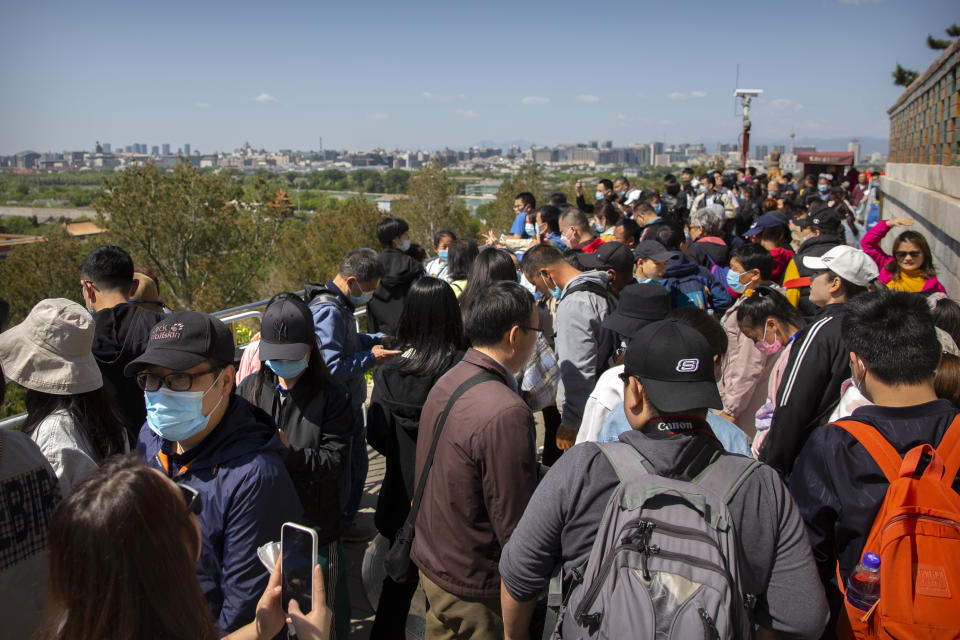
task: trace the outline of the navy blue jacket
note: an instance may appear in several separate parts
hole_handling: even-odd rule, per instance
[[[672,251],[673,256],[667,261],[666,271],[661,283],[668,291],[672,291],[674,285],[687,280],[694,280],[699,284],[705,306],[714,310],[715,315],[720,316],[732,305],[733,301],[725,285],[720,283],[712,274],[710,270],[694,262],[679,251]],[[677,304],[676,296],[672,295],[671,306],[691,306],[688,304]]]
[[[138,455],[150,466],[164,471],[177,482],[189,485],[200,493],[203,507],[199,518],[202,535],[202,547],[197,569],[198,578],[210,608],[223,632],[230,632],[254,619],[256,605],[268,582],[268,572],[257,556],[257,547],[280,538],[282,523],[300,519],[303,510],[296,490],[284,465],[286,450],[269,415],[238,396],[231,395],[228,409],[221,421],[198,445],[181,455],[174,454],[174,443],[160,438],[145,424],[141,429],[137,446]]]
[[[833,611],[838,609],[841,597],[836,586],[836,562],[839,554],[840,574],[845,578],[851,574],[863,553],[870,550],[863,547],[889,485],[883,473],[863,446],[844,430],[838,427],[824,425],[814,429],[796,460],[790,479],[789,487],[806,524],[815,559]],[[928,443],[936,447],[959,410],[947,400],[936,401],[907,407],[886,407],[870,405],[856,409],[851,417],[872,426],[902,455],[917,445]],[[953,487],[960,493],[960,480],[954,479]]]

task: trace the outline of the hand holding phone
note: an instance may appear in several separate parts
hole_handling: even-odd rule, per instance
[[[313,609],[313,568],[316,563],[318,548],[318,539],[316,531],[308,527],[289,522],[283,524],[281,532],[281,547],[282,605],[284,610],[289,611],[289,605],[292,600],[296,601],[300,611],[308,613]]]

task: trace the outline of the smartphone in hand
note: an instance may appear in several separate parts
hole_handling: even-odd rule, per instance
[[[282,525],[281,542],[282,606],[286,612],[290,601],[295,598],[301,611],[306,614],[312,610],[313,578],[313,568],[317,561],[318,539],[316,531],[308,527],[289,522]]]

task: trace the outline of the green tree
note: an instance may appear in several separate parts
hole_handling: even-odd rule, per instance
[[[39,300],[49,298],[66,298],[80,302],[79,267],[87,249],[92,244],[68,236],[62,228],[57,228],[36,242],[15,248],[0,263],[0,290],[4,299],[10,304],[10,325],[19,323]]]
[[[904,68],[898,63],[892,75],[895,86],[900,86],[907,87],[914,82],[919,75],[917,71]]]
[[[306,223],[289,224],[284,230],[283,238],[278,248],[276,263],[283,286],[289,290],[298,290],[307,282],[325,282],[334,276],[341,260],[349,250],[364,247],[379,248],[375,232],[381,216],[375,204],[366,198],[355,197],[333,206],[326,206],[310,217]]]
[[[136,263],[148,266],[156,272],[160,280],[162,298],[171,306],[211,311],[252,300],[260,277],[273,257],[282,224],[289,214],[289,209],[237,202],[238,188],[231,176],[224,174],[202,174],[185,159],[170,172],[163,172],[152,164],[130,168],[106,179],[95,200],[99,223],[108,229],[109,240],[129,250]],[[269,178],[251,186],[254,203],[268,201]]]
[[[390,214],[404,219],[409,224],[411,240],[425,247],[432,247],[434,233],[439,230],[450,229],[459,235],[469,233],[471,228],[470,215],[464,202],[456,197],[458,193],[458,185],[446,175],[440,163],[432,162],[410,177],[407,187],[408,200],[395,201],[392,205]]]
[[[929,48],[933,50],[944,50],[948,48],[952,43],[948,40],[936,39],[932,35],[928,35],[926,43]]]
[[[545,198],[542,169],[536,163],[525,163],[518,172],[503,180],[495,199],[487,210],[486,217],[487,226],[497,233],[508,233],[515,218],[515,213],[513,208],[516,194],[523,192],[529,192],[533,194],[539,206]]]

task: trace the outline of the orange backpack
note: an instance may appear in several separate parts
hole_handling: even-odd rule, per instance
[[[864,447],[883,472],[890,484],[861,553],[872,552],[880,556],[880,598],[870,611],[865,612],[844,601],[837,627],[837,636],[842,639],[917,638],[931,640],[960,638],[960,496],[951,488],[960,466],[960,414],[946,431],[937,450],[929,444],[917,445],[903,457],[872,427],[854,420],[843,420],[831,424],[846,430]],[[841,576],[838,561],[837,576],[839,588],[845,594],[846,576]],[[922,472],[916,473],[923,460],[929,460]]]

